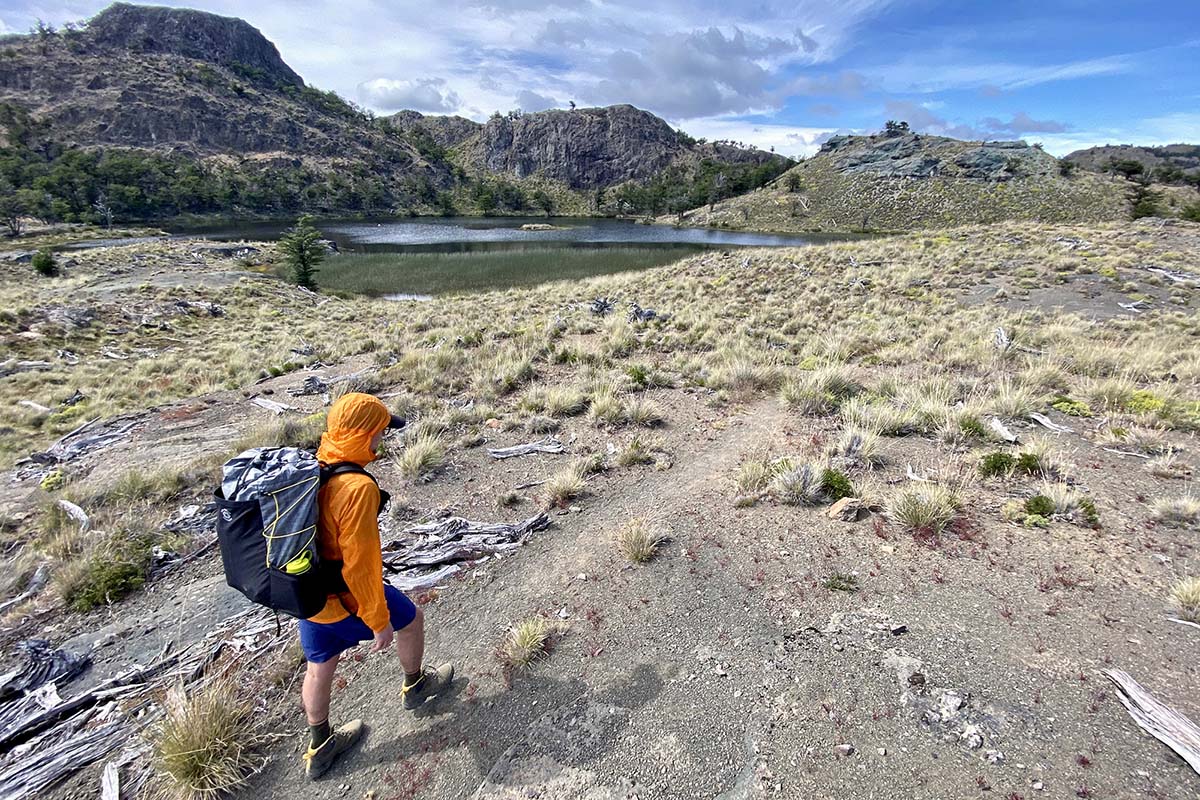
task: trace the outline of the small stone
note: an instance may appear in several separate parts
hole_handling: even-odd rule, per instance
[[[846,497],[839,500],[830,507],[826,513],[829,518],[850,522],[856,521],[863,507],[862,501],[858,498]]]
[[[880,756],[886,756],[887,754],[887,749],[882,747],[881,747],[877,749],[877,751]]]
[[[1036,791],[1042,791],[1044,787],[1043,781],[1036,781],[1031,784],[1031,788]]]
[[[989,750],[985,752],[985,760],[990,764],[997,765],[1005,763],[1005,756],[1001,751],[995,750]]]
[[[848,757],[856,751],[853,745],[846,743],[836,745],[833,749],[836,755],[840,757]]]

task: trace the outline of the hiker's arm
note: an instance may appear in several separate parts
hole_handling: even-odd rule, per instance
[[[379,491],[373,482],[363,481],[361,486],[354,488],[349,496],[341,519],[342,531],[340,538],[343,560],[343,576],[350,592],[358,604],[357,614],[372,631],[379,631],[390,625],[390,617],[383,589],[383,574],[380,535],[377,520],[380,496]]]

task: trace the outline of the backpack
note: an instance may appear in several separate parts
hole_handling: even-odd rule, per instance
[[[227,583],[253,602],[300,619],[310,618],[323,610],[329,595],[349,591],[341,574],[342,562],[321,559],[317,544],[318,492],[321,486],[336,475],[348,473],[365,474],[375,480],[362,466],[347,461],[322,467],[312,453],[295,448],[258,448],[244,451],[222,467],[222,482],[213,495],[218,510],[216,528]],[[381,499],[386,503],[386,493],[381,491]]]

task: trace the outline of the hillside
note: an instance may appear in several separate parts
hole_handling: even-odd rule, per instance
[[[272,243],[232,246],[170,238],[59,254],[62,276],[44,279],[17,259],[0,259],[0,345],[21,361],[0,378],[0,442],[6,458],[37,451],[0,480],[1,673],[21,666],[14,642],[35,637],[93,660],[84,674],[37,693],[37,704],[62,704],[140,664],[118,701],[69,714],[31,748],[0,744],[0,797],[60,800],[95,797],[107,762],[126,786],[166,773],[138,743],[164,741],[157,725],[172,686],[171,708],[194,708],[198,697],[250,712],[209,733],[199,724],[185,745],[237,740],[235,766],[266,768],[234,797],[399,797],[421,800],[773,798],[1194,798],[1200,776],[1132,721],[1103,670],[1126,670],[1164,705],[1200,720],[1200,631],[1177,620],[1199,619],[1195,430],[1200,426],[1197,295],[1200,225],[1157,221],[1070,225],[1012,222],[811,247],[709,252],[654,270],[417,303],[304,293],[263,273],[279,257]],[[516,547],[450,564],[452,574],[409,569],[397,574],[425,609],[430,660],[454,659],[459,677],[450,696],[413,715],[398,707],[396,658],[356,648],[338,669],[333,719],[364,718],[370,733],[321,783],[305,782],[294,623],[252,608],[225,586],[206,509],[220,462],[249,445],[313,445],[331,397],[348,387],[375,392],[414,422],[371,468],[394,497],[380,523],[390,559],[448,513],[489,525],[547,518]],[[647,322],[589,310],[600,295],[670,314]],[[549,437],[564,450],[501,460],[490,451]],[[507,641],[517,623],[550,636],[525,656]],[[29,780],[58,764],[66,779],[46,788]],[[90,520],[82,529],[57,501],[72,501]],[[4,719],[17,720],[20,697],[0,699]],[[634,561],[640,536],[654,544]]]
[[[1141,164],[1146,175],[1158,174],[1162,171],[1169,175],[1200,177],[1200,145],[1175,144],[1159,147],[1151,147],[1128,145],[1108,145],[1075,151],[1065,156],[1064,160],[1076,164],[1079,168],[1093,172],[1110,172],[1112,162],[1133,161]]]
[[[68,221],[101,221],[107,208],[118,221],[163,218],[185,213],[404,212],[426,213],[535,212],[550,209],[580,213],[597,209],[595,191],[660,175],[666,170],[688,164],[690,171],[673,179],[687,182],[702,159],[751,169],[772,165],[756,174],[754,186],[772,177],[789,162],[768,153],[694,143],[654,115],[625,106],[497,117],[482,125],[460,117],[425,117],[410,111],[379,120],[336,95],[305,84],[261,33],[243,21],[204,12],[117,3],[81,27],[2,39],[0,54],[0,186],[12,190],[19,209],[1,208],[5,219],[22,210],[31,216]]]
[[[785,231],[903,230],[1017,219],[1057,222],[1095,221],[1124,218],[1129,214],[1126,183],[1090,174],[1063,176],[1056,158],[1023,142],[972,142],[910,133],[896,136],[836,136],[825,143],[817,154],[788,171],[768,188],[709,207],[698,208],[668,220],[725,227]]]

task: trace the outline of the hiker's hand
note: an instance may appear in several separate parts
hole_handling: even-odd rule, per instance
[[[371,652],[379,652],[385,650],[392,644],[394,636],[394,631],[390,622],[387,626],[374,634],[374,642],[371,648]]]

